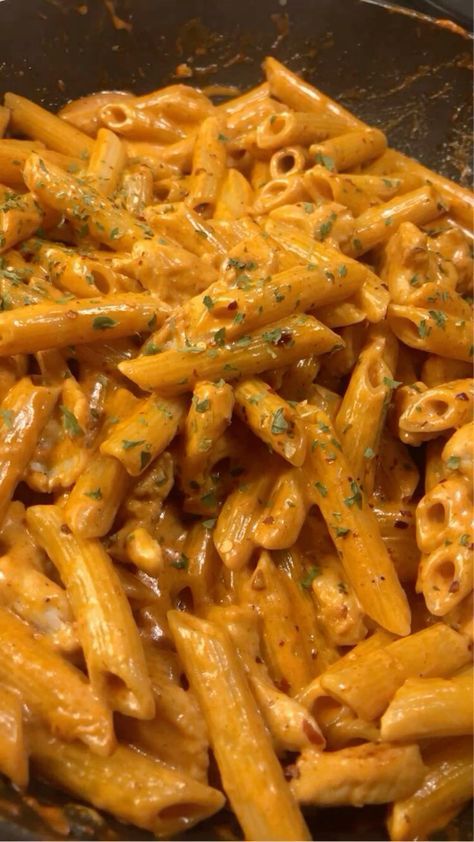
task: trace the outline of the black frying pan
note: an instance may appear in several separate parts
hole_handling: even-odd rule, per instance
[[[176,65],[186,62],[194,72],[189,81],[197,86],[219,81],[245,88],[261,80],[260,61],[270,52],[353,110],[361,118],[386,130],[391,144],[446,175],[467,184],[471,181],[472,78],[470,37],[465,31],[437,23],[421,14],[409,14],[378,0],[159,0],[115,0],[116,26],[104,0],[0,0],[0,94],[9,89],[56,109],[67,100],[96,90],[124,88],[141,93],[174,80]],[[151,835],[124,826],[79,805],[37,782],[30,787],[34,798],[27,802],[0,777],[0,839],[64,839],[69,825],[71,839],[151,839]],[[386,840],[382,808],[326,810],[307,815],[316,839]],[[242,837],[231,815],[223,813],[181,838],[196,839],[233,839]],[[469,811],[449,829],[450,840],[473,839]],[[413,0],[411,8],[445,17],[442,1]],[[464,0],[450,0],[462,25],[468,22],[470,4]],[[37,804],[60,806],[58,812],[45,811]]]

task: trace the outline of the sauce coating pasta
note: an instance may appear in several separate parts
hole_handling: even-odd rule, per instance
[[[6,93],[0,131],[0,548],[0,771],[25,788],[29,769],[82,800],[165,839],[231,805],[247,840],[310,840],[303,810],[312,807],[389,804],[387,829],[392,840],[426,838],[456,814],[472,792],[473,384],[471,193],[391,149],[382,130],[370,127],[270,57],[264,61],[265,82],[241,96],[219,102],[182,84],[138,96],[117,92],[84,96],[55,115],[15,93]],[[208,781],[211,752],[221,773]]]

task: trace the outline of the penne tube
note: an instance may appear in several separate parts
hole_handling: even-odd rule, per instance
[[[346,457],[337,439],[329,417],[323,410],[315,409],[312,413],[311,421],[307,423],[308,445],[308,455],[305,467],[308,492],[321,511],[340,556],[347,576],[360,602],[362,609],[385,629],[403,635],[408,634],[410,629],[410,614],[407,601],[396,574],[395,569],[382,540],[376,519],[365,498],[363,491],[354,479]],[[371,561],[377,557],[377,571],[375,574]]]
[[[289,176],[302,173],[306,166],[307,158],[307,152],[302,146],[296,145],[282,147],[274,152],[270,160],[269,171],[271,179],[277,179],[285,176]],[[259,187],[264,185],[258,185]]]
[[[472,476],[474,464],[474,422],[470,421],[459,429],[452,435],[444,446],[441,454],[443,463],[448,471],[457,470],[462,474],[468,478]]]
[[[367,162],[383,153],[387,145],[386,137],[380,130],[372,128],[350,130],[352,131],[345,133],[340,133],[335,137],[311,145],[309,149],[310,156],[315,160],[317,164],[327,165],[329,169],[338,172],[342,172]]]
[[[16,540],[14,545],[7,554],[0,558],[0,602],[4,607],[9,609],[35,629],[56,651],[68,653],[78,650],[79,644],[67,596],[65,590],[49,578],[30,561],[25,559],[25,548]]]
[[[444,479],[432,488],[419,502],[416,513],[417,543],[420,550],[428,554],[443,544],[447,546],[453,543],[453,539],[459,540],[460,536],[470,532],[472,517],[472,487],[469,479],[455,473],[451,477]]]
[[[100,111],[103,106],[108,103],[127,101],[134,98],[131,94],[124,91],[103,91],[80,97],[69,102],[58,111],[58,116],[63,120],[79,129],[86,134],[91,136],[95,136],[100,128]]]
[[[44,224],[47,228],[54,220],[54,213],[46,212],[40,207],[31,193],[23,194],[18,194],[8,191],[0,196],[0,254],[6,251],[33,234]]]
[[[354,368],[335,420],[335,428],[344,451],[348,454],[354,477],[362,486],[367,494],[371,495],[374,488],[376,460],[379,452],[383,427],[394,384],[393,375],[396,365],[398,343],[389,332],[381,330],[369,336]]]
[[[228,634],[218,625],[181,612],[173,611],[168,615],[176,645],[192,687],[198,699],[208,727],[211,745],[222,777],[223,786],[247,838],[258,840],[308,839],[309,835],[304,821],[290,792],[273,750],[270,738],[248,685],[245,674]],[[254,764],[254,753],[257,746],[259,765]]]
[[[56,506],[33,506],[27,510],[27,522],[34,535],[56,566],[66,587],[74,615],[78,623],[78,632],[84,651],[91,683],[100,695],[106,698],[114,709],[138,718],[152,718],[154,711],[154,704],[142,646],[132,613],[110,559],[99,541],[83,539],[73,535],[65,522],[62,511]]]
[[[412,795],[421,784],[425,773],[425,767],[417,745],[393,746],[384,742],[377,744],[367,743],[333,752],[318,752],[313,749],[305,749],[296,762],[294,769],[295,776],[291,781],[291,789],[299,803],[326,806],[351,805],[360,807],[365,804],[385,803]]]
[[[469,324],[464,320],[443,312],[434,310],[430,311],[410,305],[402,305],[390,304],[387,313],[388,322],[392,330],[400,341],[412,348],[470,363],[472,359],[472,338]]]
[[[345,119],[323,112],[317,113],[311,112],[283,111],[276,114],[272,114],[261,122],[258,126],[256,134],[256,142],[258,147],[265,150],[276,150],[288,145],[296,143],[304,147],[308,146],[316,141],[321,141],[333,136],[343,134],[346,129]]]
[[[204,485],[210,458],[220,439],[231,422],[234,403],[234,396],[231,386],[225,383],[202,381],[196,385],[190,408],[185,421],[184,430],[184,457],[182,469],[182,483],[185,490],[190,491],[197,486]]]
[[[162,115],[158,115],[150,110],[140,109],[131,101],[119,101],[103,105],[99,113],[100,122],[113,132],[134,141],[142,141],[160,144],[174,143],[183,137],[183,132]]]
[[[3,518],[9,503],[37,446],[41,433],[53,410],[58,397],[58,389],[44,386],[36,386],[29,377],[23,377],[14,384],[6,394],[1,404],[0,469],[0,523]]]
[[[216,549],[224,564],[231,570],[237,570],[245,566],[249,560],[256,546],[255,528],[263,509],[263,502],[269,493],[277,473],[276,467],[268,462],[264,471],[250,472],[246,477],[246,481],[240,485],[228,495],[219,514],[213,534],[213,538]]]
[[[469,378],[472,368],[469,363],[435,355],[429,355],[423,364],[421,371],[421,381],[430,388],[441,385],[449,381],[464,379]]]
[[[37,726],[30,726],[27,733],[34,768],[41,776],[83,801],[89,802],[97,808],[108,811],[124,822],[133,824],[151,832],[157,837],[166,839],[188,828],[218,811],[223,806],[224,798],[220,792],[197,781],[185,774],[178,772],[149,755],[120,744],[110,757],[98,758],[78,744],[68,745]]]
[[[107,198],[99,193],[96,189],[71,175],[67,174],[54,164],[46,163],[40,154],[32,153],[27,160],[23,171],[25,182],[35,195],[41,204],[60,212],[71,222],[80,238],[90,235],[99,242],[117,251],[130,249],[137,240],[153,238],[153,233],[147,225],[138,221],[124,210],[119,209]]]
[[[283,176],[269,181],[256,191],[253,209],[253,214],[266,214],[277,208],[307,199],[307,195],[301,175],[295,174]]]
[[[377,499],[372,506],[378,523],[382,539],[393,562],[398,576],[401,582],[413,582],[417,579],[420,556],[416,541],[415,505],[405,500],[398,502],[387,502]],[[418,485],[418,480],[414,486]]]
[[[237,261],[237,269],[243,264],[243,270],[235,277],[235,282],[224,286],[219,280],[206,290],[206,296],[194,296],[183,308],[189,338],[202,338],[218,328],[225,327],[226,336],[230,339],[241,337],[245,333],[298,312],[303,312],[344,300],[358,290],[363,282],[362,273],[354,268],[353,272],[342,263],[334,264],[334,256],[330,254],[315,262],[308,263],[306,267],[298,266],[275,274],[263,285],[246,273],[247,265],[253,266],[253,262]]]
[[[347,174],[334,172],[332,168],[332,161],[324,156],[322,164],[317,164],[307,171],[304,178],[306,188],[315,201],[322,198],[343,204],[357,217],[373,205],[387,201],[393,197],[413,190],[420,186],[421,180],[415,176],[409,175],[393,175],[389,177],[361,174]]]
[[[344,666],[342,663],[338,669],[329,670],[320,677],[320,684],[323,689],[340,703],[349,706],[361,719],[371,721],[379,717],[387,707],[394,694],[404,681],[404,672],[402,666],[386,647],[372,652],[364,657],[358,658]]]
[[[471,734],[473,730],[472,708],[473,682],[471,671],[449,679],[436,678],[408,679],[397,691],[381,720],[381,737],[390,741],[447,737],[454,737]]]
[[[226,628],[234,644],[245,670],[253,693],[272,736],[277,754],[286,751],[299,751],[306,747],[313,746],[324,747],[324,739],[314,719],[302,705],[276,688],[269,676],[260,656],[260,646],[257,619],[253,610],[237,606],[213,606],[208,613],[207,618]]]
[[[122,174],[121,183],[121,190],[125,207],[128,213],[141,217],[143,214],[145,207],[153,203],[154,197],[153,173],[150,167],[144,164],[135,164]]]
[[[46,301],[32,305],[18,308],[0,313],[0,356],[22,353],[32,353],[52,348],[59,348],[75,344],[103,341],[104,335],[110,340],[131,335],[138,331],[149,331],[162,321],[169,311],[168,306],[150,294],[123,293],[100,298],[67,299],[61,303]]]
[[[144,214],[146,220],[151,227],[158,235],[171,238],[179,243],[182,247],[199,256],[211,253],[213,257],[220,260],[225,257],[226,253],[225,243],[216,230],[198,213],[183,203],[170,204],[152,205],[145,209]]]
[[[423,752],[423,760],[427,768],[423,781],[412,795],[395,801],[390,810],[387,823],[391,840],[401,840],[426,838],[439,828],[444,828],[447,822],[454,817],[462,806],[472,798],[473,780],[472,739],[462,738],[436,741]]]
[[[225,176],[226,154],[225,142],[222,140],[221,123],[217,117],[208,117],[202,123],[197,133],[194,147],[191,178],[191,189],[187,202],[194,211],[207,217],[213,215],[220,189]]]
[[[10,119],[11,128],[19,133],[43,142],[49,148],[57,152],[77,157],[86,161],[91,155],[93,148],[93,141],[85,134],[73,126],[63,121],[55,115],[40,106],[25,98],[13,93],[5,93],[5,106],[10,109],[11,114]]]
[[[398,423],[401,431],[412,438],[412,443],[418,443],[441,434],[453,428],[458,429],[472,420],[474,400],[474,380],[469,378],[443,383],[419,394],[415,392],[408,404],[403,406],[403,410],[398,419]]]
[[[162,394],[171,395],[180,394],[194,387],[199,380],[225,379],[229,380],[261,373],[265,370],[279,368],[303,357],[329,352],[338,345],[339,337],[310,316],[294,316],[276,323],[226,345],[224,328],[215,332],[212,344],[206,348],[205,343],[191,344],[181,350],[169,350],[153,356],[143,356],[129,362],[120,363],[119,370],[144,389],[159,389]]]
[[[296,230],[278,219],[270,218],[265,225],[266,232],[279,243],[282,248],[294,254],[302,260],[309,261],[308,266],[319,266],[323,269],[325,277],[330,281],[342,277],[348,282],[354,282],[354,288],[350,294],[354,293],[354,303],[361,308],[361,319],[366,317],[372,322],[380,321],[384,316],[389,300],[386,291],[382,287],[381,282],[367,266],[347,257],[341,263],[341,252],[325,243],[319,243],[302,231]],[[321,304],[332,304],[336,302],[332,301],[321,301]],[[319,308],[319,303],[314,306]]]
[[[356,129],[365,125],[357,117],[332,100],[314,87],[300,78],[273,57],[267,57],[264,62],[263,67],[268,84],[270,94],[278,98],[288,106],[297,111],[324,113],[331,115],[345,122],[347,129]]]
[[[244,175],[234,168],[229,168],[226,175],[221,184],[216,203],[214,213],[214,219],[238,219],[248,215],[249,209],[253,203],[253,192],[252,188]]]
[[[256,568],[242,578],[238,591],[239,604],[252,608],[261,619],[263,656],[271,677],[277,687],[294,696],[311,680],[317,667],[313,656],[316,648],[311,634],[303,634],[300,624],[303,618],[303,609],[297,603],[292,582],[274,563],[268,552],[263,551],[260,555]],[[301,583],[298,591],[301,593]]]
[[[328,555],[318,559],[318,565],[311,572],[315,574],[311,586],[316,602],[319,620],[328,640],[336,646],[353,646],[366,636],[367,630],[357,598],[347,582],[342,566],[336,556]]]
[[[440,212],[440,203],[437,195],[432,187],[425,186],[396,197],[387,202],[368,209],[356,219],[350,243],[346,250],[349,255],[358,257],[389,238],[398,228],[401,224],[408,221],[418,225],[426,223],[437,217]]]
[[[116,190],[126,162],[126,152],[119,138],[111,131],[102,127],[98,132],[87,168],[87,177],[101,195],[108,197]]]
[[[304,477],[299,469],[288,468],[280,473],[272,489],[268,500],[261,513],[255,528],[255,538],[258,545],[267,549],[285,549],[292,546],[297,539],[305,520],[309,507],[304,491]]]
[[[264,381],[256,378],[239,382],[234,389],[237,414],[250,428],[261,439],[275,452],[292,464],[299,467],[303,464],[306,454],[306,440],[304,428],[300,419],[295,410],[269,387]]]
[[[94,754],[107,755],[113,750],[114,740],[111,713],[104,703],[95,693],[81,671],[77,669],[55,652],[49,644],[35,637],[28,626],[4,608],[0,608],[0,630],[3,642],[0,653],[0,679],[20,695],[21,700],[33,713],[47,723],[53,732],[66,741],[78,740],[85,743]]]
[[[22,706],[21,698],[17,693],[5,686],[0,685],[0,725],[2,736],[0,743],[0,769],[3,775],[7,775],[17,787],[22,788],[26,787],[28,783],[28,753],[24,736]]]
[[[430,169],[411,158],[394,150],[389,150],[391,157],[390,161],[393,169],[398,172],[409,173],[422,178],[425,183],[433,186],[440,194],[443,200],[451,209],[456,219],[468,229],[472,228],[472,222],[474,210],[474,199],[470,190]]]
[[[120,505],[123,501],[129,486],[129,479],[127,473],[119,461],[112,456],[96,453],[91,459],[71,490],[64,508],[64,513],[67,524],[74,534],[84,539],[104,537],[112,527],[116,515]]]
[[[162,453],[173,439],[180,427],[184,419],[185,405],[182,399],[166,399],[151,397],[142,401],[132,413],[112,428],[109,434],[99,447],[102,454],[112,456],[119,461],[130,475],[137,476],[141,474],[154,459]]]
[[[428,555],[421,558],[416,586],[417,592],[422,592],[428,609],[435,616],[444,616],[462,602],[464,598],[468,596],[473,587],[472,526],[469,531],[454,537],[458,540],[446,539],[444,543]]]
[[[178,773],[194,779],[202,784],[207,784],[209,760],[209,745],[205,723],[196,699],[191,690],[184,690],[180,682],[182,671],[177,655],[169,650],[158,649],[154,644],[146,644],[145,649],[148,670],[151,678],[156,708],[155,718],[150,721],[137,720],[119,716],[117,726],[121,740],[130,744],[170,767]]]

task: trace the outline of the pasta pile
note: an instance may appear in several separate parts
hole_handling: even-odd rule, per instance
[[[248,840],[310,839],[300,807],[389,803],[388,830],[393,840],[420,839],[448,822],[472,794],[472,591],[473,345],[471,311],[473,194],[390,148],[383,132],[367,125],[269,57],[263,85],[216,105],[202,92],[179,84],[144,95],[100,92],[71,103],[56,115],[11,92],[0,109],[0,713],[0,771],[26,787],[29,768],[74,796],[165,838],[219,811],[227,798]],[[207,781],[210,749],[220,774]]]

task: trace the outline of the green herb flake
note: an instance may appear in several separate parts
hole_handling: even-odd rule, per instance
[[[102,492],[100,488],[97,488],[87,492],[84,492],[84,495],[92,499],[97,500],[102,500],[103,498]]]
[[[208,399],[204,399],[200,401],[197,401],[195,404],[196,411],[199,413],[204,413],[209,409],[210,405],[210,400]]]
[[[320,481],[316,481],[313,485],[318,490],[322,497],[327,497],[328,495],[328,490],[326,486],[322,483]]]
[[[142,355],[149,356],[157,354],[161,352],[161,347],[154,342],[150,341],[142,348]]]
[[[459,544],[463,546],[469,546],[470,541],[469,540],[469,534],[465,533],[459,537]]]
[[[319,237],[322,241],[328,236],[331,231],[335,221],[336,221],[337,217],[336,213],[333,212],[320,226],[319,231]]]
[[[461,462],[461,458],[458,456],[450,456],[446,463],[448,469],[451,470],[457,470],[459,467]]]
[[[140,469],[143,470],[147,466],[151,459],[151,453],[147,451],[143,450],[140,453]]]
[[[346,536],[350,533],[350,529],[346,527],[343,527],[337,526],[335,530],[336,537],[342,538]]]
[[[312,584],[315,578],[321,575],[321,569],[314,564],[307,569],[306,574],[301,580],[300,584],[302,588],[307,590],[311,590]]]
[[[374,451],[371,447],[367,447],[364,452],[364,457],[367,459],[372,460],[375,456],[376,455]]]
[[[171,562],[171,566],[176,569],[181,570],[187,570],[189,566],[189,558],[185,554],[181,552],[179,556],[178,560]]]
[[[83,434],[83,431],[77,420],[75,414],[64,405],[60,405],[60,410],[62,414],[63,427],[66,433],[74,437]]]
[[[288,429],[289,425],[287,421],[284,416],[284,409],[281,407],[274,412],[271,427],[271,432],[273,435],[277,435],[285,433]]]
[[[239,312],[238,312],[234,315],[233,322],[235,324],[239,324],[243,322],[245,318],[245,313]]]
[[[391,389],[395,389],[402,384],[402,381],[398,381],[386,376],[383,379],[384,384],[389,388]]]
[[[222,133],[219,133],[217,137],[217,139],[221,142],[227,142],[229,141],[229,137]]]
[[[108,316],[96,316],[92,322],[92,326],[94,330],[104,330],[111,329],[119,323],[117,321]]]
[[[12,429],[13,425],[14,414],[12,410],[9,410],[2,408],[0,410],[0,416],[4,424],[7,429]]]
[[[341,264],[340,266],[339,264],[338,270],[337,270],[340,277],[344,277],[347,275],[348,269],[347,271],[347,267],[345,264]]]
[[[315,155],[315,162],[323,166],[327,169],[333,172],[336,170],[335,163],[332,157],[318,151]]]
[[[363,499],[361,490],[358,484],[355,480],[352,480],[350,484],[352,496],[348,497],[344,499],[344,504],[349,508],[355,505],[360,509],[362,509],[362,503]]]
[[[121,236],[120,231],[118,227],[114,227],[110,232],[110,238],[111,240],[115,240],[119,238]]]
[[[303,205],[304,212],[308,214],[312,213],[314,209],[314,207],[313,203],[309,202],[304,202]]]
[[[211,491],[201,496],[200,500],[205,506],[210,508],[215,506],[217,502],[215,494],[213,491]]]
[[[129,450],[134,448],[145,443],[146,440],[122,440],[122,449],[125,450]]]
[[[226,328],[222,327],[215,332],[213,336],[214,343],[220,347],[222,347],[225,345],[226,333]]]
[[[156,313],[154,313],[147,323],[148,328],[151,330],[155,330],[155,329],[157,325],[157,318]]]
[[[282,328],[275,328],[271,330],[262,333],[262,339],[267,342],[274,344],[278,343],[282,336]]]
[[[447,317],[445,313],[439,310],[429,310],[429,314],[431,318],[435,321],[438,327],[444,330],[447,319]]]
[[[418,287],[420,284],[419,275],[417,274],[415,274],[410,278],[409,283],[410,285],[414,287]]]
[[[426,319],[422,319],[418,325],[418,334],[420,338],[424,339],[428,337],[431,331],[431,328],[427,326],[427,324]]]
[[[203,299],[203,303],[205,307],[209,310],[211,310],[214,306],[214,302],[210,296],[209,295],[205,295]]]
[[[203,521],[202,522],[203,527],[207,529],[213,529],[216,523],[216,518],[211,518]]]

